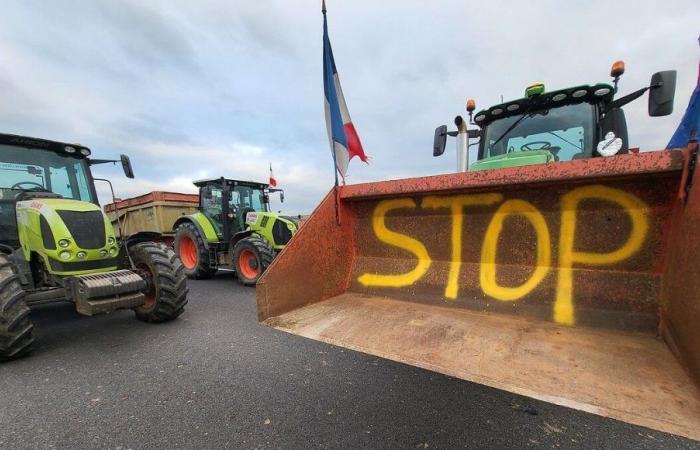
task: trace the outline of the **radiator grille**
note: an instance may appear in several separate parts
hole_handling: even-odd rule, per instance
[[[101,211],[91,211],[83,212],[75,211],[59,210],[57,212],[67,227],[76,243],[80,248],[87,249],[95,249],[104,247],[106,242],[104,218]]]
[[[273,226],[272,231],[273,236],[276,245],[286,245],[292,237],[292,232],[287,228],[287,224],[279,220],[276,220]]]

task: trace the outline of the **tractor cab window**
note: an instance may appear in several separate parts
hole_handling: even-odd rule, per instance
[[[26,148],[7,145],[0,145],[0,188],[17,191],[46,191],[58,194],[66,198],[91,202],[95,201],[89,182],[87,163],[86,159],[67,154],[62,154],[43,149]]]
[[[231,193],[231,200],[237,209],[246,209],[247,211],[266,212],[266,205],[264,201],[264,191],[259,188],[247,186],[236,186]]]
[[[209,218],[214,227],[216,232],[220,235],[223,234],[223,189],[219,186],[208,185],[201,189],[201,197],[200,201],[202,206],[202,213]]]
[[[480,154],[480,159],[503,155],[514,152],[535,151],[548,151],[553,155],[555,160],[564,161],[591,156],[594,128],[594,108],[592,104],[582,103],[526,113],[525,118],[521,115],[504,118],[494,121],[487,126],[483,135],[483,148]]]
[[[230,192],[229,210],[232,217],[232,228],[233,232],[241,231],[246,228],[246,215],[251,212],[266,212],[265,205],[262,197],[264,194],[263,190],[254,187],[237,185]]]
[[[79,162],[74,165],[68,165],[64,167],[52,168],[50,170],[50,175],[53,182],[53,192],[61,195],[67,198],[73,198],[73,191],[76,190],[81,198],[89,198],[89,193],[88,182],[84,171],[79,170],[77,166]],[[71,179],[75,179],[75,183],[71,183]]]

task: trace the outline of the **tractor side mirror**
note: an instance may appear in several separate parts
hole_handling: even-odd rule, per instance
[[[435,129],[433,148],[433,156],[436,157],[440,156],[444,153],[446,145],[447,133],[447,125],[441,125]]]
[[[648,112],[649,116],[656,117],[670,115],[673,111],[673,106],[675,94],[676,78],[676,70],[670,70],[655,73],[652,75],[648,102]]]
[[[284,191],[280,191],[280,199],[281,203],[284,203]]]
[[[126,177],[131,179],[135,178],[134,177],[133,169],[131,164],[130,159],[127,155],[123,154],[120,155],[120,156],[122,167]]]

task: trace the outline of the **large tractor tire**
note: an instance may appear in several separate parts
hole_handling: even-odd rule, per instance
[[[255,285],[265,270],[272,262],[275,256],[275,252],[267,243],[264,239],[256,236],[250,236],[237,242],[233,250],[233,264],[239,280],[242,284],[249,286]]]
[[[202,279],[211,278],[218,270],[210,267],[210,259],[208,249],[204,239],[195,225],[190,222],[183,222],[176,230],[174,241],[175,252],[183,263],[186,276],[195,279]]]
[[[5,255],[0,254],[0,361],[5,361],[22,357],[30,353],[33,340],[33,326],[30,316],[30,310],[24,301],[25,293],[15,272],[12,265]]]
[[[183,264],[171,248],[163,244],[150,242],[144,242],[132,246],[129,251],[136,271],[147,280],[146,300],[144,305],[135,309],[136,317],[142,321],[155,323],[173,320],[182,314],[187,303],[187,293],[186,278]]]

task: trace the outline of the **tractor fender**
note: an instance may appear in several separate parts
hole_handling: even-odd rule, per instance
[[[128,249],[139,243],[146,242],[159,242],[164,241],[164,237],[161,233],[155,232],[139,232],[125,238],[124,244]]]
[[[210,244],[218,242],[219,239],[213,227],[206,216],[200,212],[194,214],[183,216],[177,219],[173,226],[173,232],[182,224],[188,222],[192,223],[197,229],[197,230],[204,239],[205,245],[209,246]]]
[[[232,255],[233,249],[235,246],[239,241],[252,235],[255,234],[253,230],[249,229],[243,231],[241,231],[234,234],[231,239],[229,245],[229,251]]]
[[[132,268],[129,251],[134,245],[145,242],[165,242],[164,236],[160,233],[154,232],[139,232],[122,239],[121,244],[117,258],[117,264],[118,268],[123,269],[123,268],[130,269]]]

